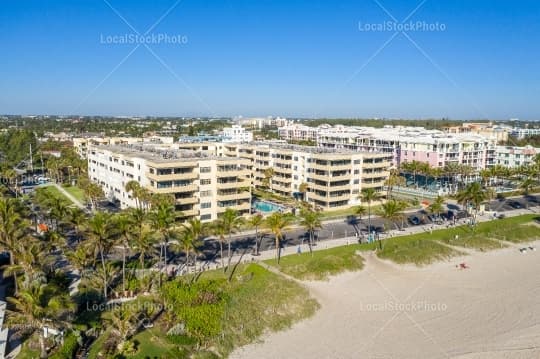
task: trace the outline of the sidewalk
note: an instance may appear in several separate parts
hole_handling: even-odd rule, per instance
[[[450,224],[450,222],[440,225],[426,224],[412,227],[408,227],[403,230],[392,229],[380,236],[380,240],[428,232],[432,230],[442,230],[447,229],[446,225]],[[241,258],[241,263],[257,263],[265,260],[277,258],[275,249],[260,251],[260,256],[252,256],[250,250],[242,256],[238,254],[232,256],[231,261],[231,266],[234,266]],[[358,242],[358,237],[347,237],[318,241],[316,246],[313,246],[313,251],[317,251],[353,244]],[[198,272],[202,267],[205,270],[212,270],[221,268],[219,260],[213,263],[197,261],[196,266],[197,270],[193,267],[189,268],[189,273]],[[512,217],[527,214],[536,213],[540,214],[540,207],[533,207],[528,209],[520,209],[504,212],[507,217]],[[281,257],[297,254],[298,245],[293,245],[281,249]],[[478,215],[477,220],[478,223],[494,220],[499,220],[493,218],[493,212],[487,211],[481,215]],[[467,225],[470,218],[457,220],[456,226],[460,226]],[[309,245],[306,243],[300,246],[302,253],[309,252]],[[224,259],[226,264],[228,259]]]
[[[60,185],[56,183],[48,183],[43,185],[39,187],[44,187],[53,186],[58,190],[76,206],[82,210],[86,210],[86,206],[68,192]]]

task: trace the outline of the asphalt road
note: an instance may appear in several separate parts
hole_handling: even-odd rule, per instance
[[[352,218],[323,223],[323,228],[317,231],[315,237],[315,245],[321,241],[332,239],[357,236],[361,241],[366,242],[368,234],[368,219],[366,215],[359,220]],[[391,229],[406,228],[414,226],[408,218],[416,217],[421,222],[417,225],[436,224],[431,221],[427,212],[419,210],[417,211],[407,212],[403,223],[394,223],[390,229],[389,223],[381,218],[373,216],[371,220],[372,233],[384,236],[385,231]],[[522,196],[524,197],[499,200],[494,200],[486,204],[486,211],[493,211],[500,214],[510,210],[532,208],[540,205],[540,196]],[[307,243],[310,235],[303,229],[299,228],[286,231],[281,247],[286,251],[296,250],[296,246],[302,242]],[[250,254],[254,252],[255,244],[255,234],[233,236],[231,247],[235,254],[245,253]],[[212,238],[204,242],[199,259],[213,261],[219,259],[219,243]],[[275,240],[271,234],[264,234],[260,246],[260,250],[275,249]],[[468,216],[461,206],[453,204],[447,204],[448,209],[454,213],[458,221]],[[454,219],[445,218],[437,227],[452,224]],[[180,255],[171,260],[176,263],[183,263],[184,259]],[[226,253],[226,245],[223,249]]]

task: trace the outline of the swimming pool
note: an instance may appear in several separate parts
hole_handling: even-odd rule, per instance
[[[254,210],[265,213],[269,213],[283,210],[285,208],[284,207],[271,202],[265,201],[255,201],[252,206]]]

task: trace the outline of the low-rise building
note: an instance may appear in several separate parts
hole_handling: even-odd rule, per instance
[[[229,207],[242,214],[249,213],[251,204],[249,160],[237,158],[214,156],[205,151],[187,150],[178,149],[173,146],[156,146],[144,144],[122,144],[120,145],[91,145],[88,150],[88,166],[89,178],[100,185],[110,200],[118,200],[122,208],[137,206],[137,200],[124,188],[127,182],[134,180],[153,194],[169,194],[174,197],[176,209],[180,211],[185,218],[200,218],[202,222],[214,220]]]
[[[253,133],[238,125],[233,125],[223,129],[223,136],[225,142],[249,142],[253,141]]]
[[[506,167],[510,168],[514,168],[522,166],[528,166],[533,164],[536,156],[540,154],[540,149],[530,146],[519,147],[513,146],[497,146],[496,151],[496,164]]]

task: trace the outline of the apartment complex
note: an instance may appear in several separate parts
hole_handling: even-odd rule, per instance
[[[225,156],[241,158],[249,161],[248,169],[252,172],[254,187],[269,187],[273,192],[282,196],[303,198],[319,207],[325,209],[345,208],[351,205],[359,203],[358,196],[362,189],[369,188],[381,190],[389,174],[389,168],[391,164],[391,156],[383,153],[370,153],[344,150],[292,145],[275,142],[254,142],[247,144],[224,144],[223,152]],[[307,184],[306,192],[302,193],[302,184]]]
[[[429,163],[432,167],[443,167],[450,163],[468,165],[477,170],[486,168],[495,164],[496,139],[470,133],[447,133],[437,130],[429,130],[419,127],[386,126],[382,128],[347,126],[336,126],[322,125],[316,128],[307,127],[303,130],[317,130],[317,143],[319,147],[390,154],[393,159],[393,165],[397,166],[405,162],[417,161]],[[292,133],[301,133],[300,129],[295,129]],[[285,133],[286,129],[281,129],[281,133]],[[301,139],[298,137],[293,137],[288,139]]]
[[[319,129],[318,127],[311,127],[299,124],[298,123],[278,128],[278,134],[280,138],[285,140],[292,141],[311,141],[316,142],[318,137]]]
[[[527,166],[533,164],[535,157],[540,154],[540,148],[536,148],[531,146],[518,147],[510,146],[497,146],[497,151],[496,164],[506,167],[513,168],[523,166]]]
[[[540,135],[540,128],[513,128],[509,131],[511,135],[518,138],[519,139],[523,139],[527,137],[536,136]]]
[[[76,151],[81,158],[87,158],[88,148],[93,145],[112,145],[135,144],[171,144],[175,141],[173,137],[154,136],[142,137],[96,137],[82,137],[72,138],[73,145]]]
[[[223,129],[223,136],[225,142],[249,142],[253,141],[253,133],[238,125],[234,125]]]
[[[125,189],[125,184],[134,179],[152,193],[169,194],[175,198],[175,207],[187,218],[199,218],[203,221],[214,220],[229,207],[242,214],[249,213],[251,204],[249,161],[245,159],[214,156],[205,151],[177,149],[173,144],[160,146],[145,144],[122,144],[120,145],[91,145],[88,150],[88,163],[89,179],[101,185],[107,197],[112,200],[118,200],[122,208],[136,206],[136,200]]]

